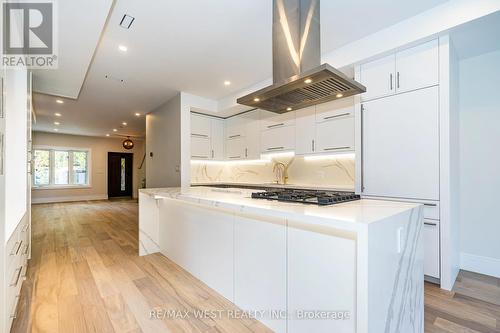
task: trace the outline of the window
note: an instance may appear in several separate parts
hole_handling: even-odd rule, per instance
[[[80,150],[52,148],[35,148],[34,153],[34,161],[33,184],[36,187],[42,187],[81,186],[87,186],[90,184],[89,179],[89,168],[90,150]]]

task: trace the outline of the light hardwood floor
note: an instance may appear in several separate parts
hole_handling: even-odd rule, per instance
[[[271,332],[256,320],[235,320],[226,317],[196,319],[193,315],[186,319],[150,319],[152,309],[175,309],[179,318],[187,311],[206,310],[238,310],[231,303],[211,290],[160,254],[137,257],[137,203],[132,201],[100,201],[71,203],[35,205],[33,209],[33,249],[27,277],[22,289],[19,309],[11,332],[48,332],[52,333],[87,332],[181,332],[232,333]],[[430,284],[426,284],[425,297],[425,332],[500,332],[500,280],[467,272],[462,272],[453,292],[445,292]]]

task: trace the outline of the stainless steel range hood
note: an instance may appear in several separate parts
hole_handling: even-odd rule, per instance
[[[320,0],[273,0],[273,85],[267,87],[237,99],[237,103],[278,113],[282,113],[325,102],[362,93],[367,90],[364,86],[348,77],[328,64],[320,65]]]

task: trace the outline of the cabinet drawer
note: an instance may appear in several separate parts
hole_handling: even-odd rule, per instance
[[[436,278],[440,278],[440,242],[439,221],[434,220],[424,219],[424,274],[428,276]]]
[[[283,151],[294,150],[295,142],[295,126],[289,126],[285,127],[282,127],[266,130],[261,133],[261,149],[262,153],[267,153],[278,152]]]
[[[349,97],[351,98],[346,98],[336,101],[320,104],[316,106],[316,114],[315,116],[318,123],[332,120],[348,116],[353,116],[354,112],[354,97]]]
[[[292,111],[281,114],[277,114],[272,112],[261,110],[261,122],[260,120],[261,127],[261,131],[283,127],[290,126],[295,124],[295,111]]]

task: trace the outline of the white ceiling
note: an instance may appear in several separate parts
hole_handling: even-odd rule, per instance
[[[269,78],[272,74],[271,34],[272,30],[272,0],[214,0],[152,1],[116,0],[91,64],[77,100],[66,99],[64,104],[55,104],[55,97],[39,94],[34,95],[37,118],[36,130],[53,131],[54,112],[61,112],[59,133],[102,135],[117,127],[119,134],[143,135],[145,130],[144,117],[135,117],[134,112],[147,113],[180,91],[186,92],[212,99],[218,99]],[[327,52],[445,2],[447,0],[426,0],[412,1],[390,0],[356,0],[350,1],[322,0],[321,8],[322,52]],[[76,96],[75,92],[82,82],[82,75],[87,69],[83,61],[67,61],[67,65],[62,66],[56,71],[37,72],[35,76],[35,90],[54,95]],[[95,35],[95,27],[87,29],[87,25],[80,22],[79,38],[73,35],[75,19],[82,20],[81,12],[74,10],[60,24],[61,37],[60,62],[65,64],[64,56],[76,60],[81,53],[83,59],[95,51],[88,42],[84,46],[81,41],[92,40],[88,35]],[[119,23],[125,12],[136,18],[130,30],[120,28]],[[86,8],[87,17],[103,16],[102,8],[98,14]],[[124,83],[104,78],[106,74],[124,80]],[[126,45],[128,50],[125,54],[118,50],[118,45]],[[123,129],[119,128],[121,121],[125,121],[129,124]],[[233,83],[228,87],[223,85],[223,80],[229,80]]]

